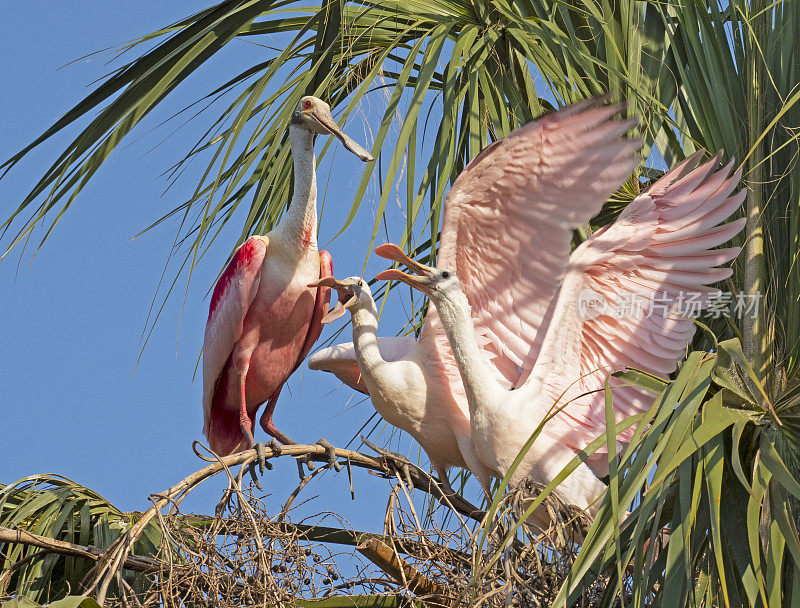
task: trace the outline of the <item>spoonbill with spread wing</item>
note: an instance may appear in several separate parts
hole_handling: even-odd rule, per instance
[[[609,374],[629,366],[663,376],[674,370],[695,330],[692,317],[677,306],[694,299],[694,311],[703,308],[718,292],[707,286],[731,276],[731,269],[717,267],[735,258],[740,248],[714,249],[740,232],[746,219],[720,224],[740,207],[746,192],[730,195],[740,182],[740,172],[730,175],[731,164],[717,171],[718,157],[698,167],[700,153],[691,156],[631,202],[614,223],[599,230],[570,254],[571,232],[600,210],[600,200],[580,207],[581,193],[590,185],[578,169],[561,179],[573,184],[572,194],[538,187],[541,176],[551,173],[547,155],[540,172],[528,175],[514,171],[514,152],[529,127],[524,127],[489,154],[477,157],[464,171],[446,201],[451,215],[465,217],[472,230],[444,231],[440,268],[427,267],[409,258],[395,245],[382,245],[376,251],[379,255],[407,265],[416,276],[393,269],[382,272],[375,278],[402,281],[430,296],[444,327],[466,389],[473,441],[478,457],[496,474],[505,476],[525,443],[544,420],[543,430],[512,477],[512,484],[527,479],[546,486],[586,445],[605,432],[604,385]],[[605,486],[583,462],[553,491],[562,500],[593,515]],[[637,388],[612,382],[614,415],[617,421],[648,409],[653,400]],[[488,359],[509,350],[523,371],[510,387],[499,380]],[[519,257],[538,271],[527,274],[521,288],[511,289],[507,281],[518,271]],[[470,249],[477,232],[494,232],[481,250]],[[512,171],[517,177],[512,186],[498,187],[499,177]],[[618,303],[629,300],[638,304],[619,313]],[[619,438],[624,442],[634,431],[632,426]],[[487,335],[490,349],[478,342]],[[526,234],[525,240],[512,240],[519,233]],[[652,302],[660,304],[653,315]]]
[[[440,262],[470,280],[470,297],[482,304],[475,311],[482,351],[487,358],[493,381],[508,390],[519,380],[529,349],[528,339],[540,324],[547,306],[522,306],[524,300],[547,287],[536,282],[555,255],[547,249],[568,246],[572,233],[545,229],[536,244],[537,227],[588,221],[633,169],[639,143],[623,138],[635,121],[617,119],[624,106],[605,106],[595,97],[531,122],[482,151],[454,183],[445,204]],[[468,467],[487,491],[491,472],[476,452],[470,433],[470,409],[464,385],[437,311],[429,310],[419,341],[412,338],[377,338],[377,313],[366,285],[356,278],[338,282],[327,279],[322,283],[336,288],[340,299],[353,313],[354,342],[320,350],[309,359],[309,368],[330,371],[351,386],[369,394],[377,411],[390,423],[409,432],[425,450],[444,483],[446,467]],[[506,207],[495,205],[496,196],[506,199]],[[469,212],[454,201],[470,201]]]

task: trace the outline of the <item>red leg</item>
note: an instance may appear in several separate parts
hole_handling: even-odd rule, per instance
[[[262,489],[255,475],[254,466],[257,461],[260,472],[263,475],[265,469],[272,469],[272,465],[266,462],[265,457],[264,445],[260,442],[256,443],[253,434],[253,421],[251,420],[246,407],[245,381],[245,374],[240,374],[239,378],[240,386],[240,427],[251,448],[255,449],[257,454],[257,459],[251,467],[251,475],[256,486],[260,490]]]
[[[239,414],[240,426],[243,434],[248,441],[251,448],[255,446],[256,443],[253,434],[253,425],[247,410],[246,404],[245,387],[245,376],[243,373],[239,375],[240,395],[240,410]]]
[[[278,447],[274,443],[276,438],[281,444],[288,445],[294,445],[297,443],[291,439],[275,427],[272,418],[282,387],[281,385],[273,394],[268,401],[260,419],[260,423],[265,432],[274,438],[268,444],[273,443],[273,449]],[[296,460],[300,478],[304,479],[305,475],[303,469],[304,463],[310,470],[314,470],[314,465],[309,456],[304,456]]]
[[[281,443],[285,445],[292,445],[297,443],[276,428],[272,419],[273,415],[282,387],[278,387],[268,401],[264,411],[260,419],[260,423],[265,432],[276,439]]]

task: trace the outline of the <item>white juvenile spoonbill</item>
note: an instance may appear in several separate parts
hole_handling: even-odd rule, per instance
[[[488,494],[491,472],[477,459],[471,437],[467,406],[457,369],[448,348],[442,340],[423,331],[423,338],[418,342],[412,338],[381,339],[377,337],[378,312],[369,287],[360,277],[352,277],[339,281],[331,277],[323,277],[315,285],[336,289],[338,296],[337,306],[322,320],[326,324],[348,311],[352,314],[353,343],[330,348],[321,353],[327,363],[321,365],[319,352],[310,359],[308,367],[326,369],[347,378],[361,390],[368,393],[375,409],[387,422],[409,433],[424,449],[437,473],[445,491],[452,492],[446,472],[450,466],[466,467],[471,471]],[[337,359],[336,354],[346,355]]]
[[[461,281],[470,281],[471,296],[484,303],[476,310],[481,341],[496,380],[507,390],[519,379],[528,347],[526,339],[534,334],[546,310],[523,305],[539,287],[537,281],[551,259],[547,249],[569,244],[570,234],[548,231],[536,241],[537,228],[549,221],[549,216],[565,216],[564,222],[587,221],[634,169],[637,143],[622,138],[635,122],[617,119],[623,106],[602,106],[600,99],[590,99],[538,119],[482,151],[469,167],[479,166],[478,171],[465,170],[453,184],[444,211],[440,264],[466,274]],[[363,284],[338,285],[340,302],[351,299],[356,342],[322,349],[310,358],[308,367],[332,372],[347,384],[370,395],[377,411],[390,423],[409,432],[423,447],[444,483],[446,467],[468,467],[486,490],[489,484],[489,471],[477,456],[470,435],[470,409],[461,376],[436,311],[430,309],[418,342],[413,338],[376,338],[377,320],[374,306]],[[507,206],[500,208],[484,192],[506,199]],[[472,200],[470,214],[452,201]],[[528,209],[538,199],[538,209]],[[514,299],[522,305],[516,311]]]
[[[272,416],[282,386],[306,356],[321,333],[321,319],[327,308],[330,296],[329,288],[309,288],[308,284],[332,273],[332,261],[329,252],[317,250],[316,182],[314,140],[316,134],[332,134],[364,162],[373,160],[371,155],[338,128],[332,117],[328,103],[307,95],[299,101],[288,129],[294,168],[294,189],[289,208],[278,224],[267,235],[250,237],[236,252],[214,288],[206,327],[203,354],[203,382],[204,432],[214,453],[224,455],[256,446],[263,468],[263,445],[255,443],[253,435],[255,417],[261,404],[268,401],[259,423],[266,432],[283,443],[292,441],[274,426]]]
[[[479,256],[456,255],[434,269],[411,260],[395,244],[378,247],[377,254],[408,265],[416,277],[394,269],[382,272],[375,278],[402,281],[428,294],[444,326],[464,383],[470,408],[471,433],[478,457],[498,475],[505,475],[526,441],[554,407],[565,406],[549,420],[511,480],[514,484],[526,479],[547,485],[582,448],[605,432],[604,384],[608,374],[629,366],[662,376],[673,372],[695,330],[690,311],[675,308],[691,299],[696,310],[708,304],[716,291],[706,287],[730,276],[731,269],[716,267],[735,258],[740,248],[711,250],[739,233],[745,218],[719,225],[742,205],[745,191],[730,196],[740,181],[740,171],[729,177],[731,164],[717,171],[718,157],[698,167],[699,152],[682,163],[629,204],[614,223],[596,232],[570,254],[571,232],[599,210],[599,205],[576,210],[584,179],[575,179],[575,196],[564,196],[558,208],[545,189],[530,188],[526,206],[509,204],[509,197],[485,187],[471,188],[469,196],[448,197],[447,204],[465,214],[490,220],[474,230],[497,229],[496,245]],[[499,347],[517,348],[523,373],[511,389],[498,382],[476,331],[488,313],[498,330],[490,335]],[[583,463],[553,491],[562,500],[594,515],[604,486]],[[653,400],[637,388],[612,383],[614,412],[617,421],[648,409]],[[529,289],[508,293],[503,286],[519,255],[539,260],[539,272],[531,275]],[[507,172],[509,153],[496,156],[492,167],[483,166],[490,158],[477,158],[459,177],[469,180],[488,171]],[[529,237],[525,248],[507,251],[503,232],[524,230]],[[473,239],[472,233],[446,233],[442,246],[460,248],[459,239]],[[518,319],[532,318],[547,310],[542,322],[530,332],[516,324]],[[629,298],[638,303],[638,313],[632,309],[621,315],[615,306]],[[619,439],[628,440],[635,429],[630,427]],[[646,306],[657,301],[660,308],[653,312]]]

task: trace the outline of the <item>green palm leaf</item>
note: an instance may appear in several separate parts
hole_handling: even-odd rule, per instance
[[[91,545],[105,549],[136,521],[134,516],[124,513],[96,492],[66,478],[55,475],[34,475],[5,486],[0,484],[0,526],[32,533],[85,546]],[[82,558],[41,553],[32,547],[11,543],[0,543],[0,597],[14,592],[38,603],[48,603],[80,587],[84,577],[94,563]],[[133,554],[155,556],[161,543],[161,535],[156,525],[151,524],[134,546]],[[148,584],[145,578],[126,571],[126,580],[136,591],[143,591]]]

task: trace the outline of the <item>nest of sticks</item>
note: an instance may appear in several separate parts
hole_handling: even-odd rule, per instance
[[[355,467],[369,470],[390,479],[382,533],[355,531],[341,514],[321,512],[312,517],[298,517],[300,503],[308,513],[310,501],[297,500],[325,467],[305,477],[287,498],[270,496],[283,501],[281,510],[269,509],[263,490],[245,475],[255,460],[253,452],[206,459],[209,464],[166,491],[150,496],[154,506],[136,517],[128,530],[104,551],[89,547],[48,545],[48,539],[18,532],[14,542],[31,544],[38,551],[79,555],[95,561],[79,592],[94,596],[102,606],[129,608],[289,606],[331,608],[350,606],[444,606],[451,607],[550,606],[566,577],[589,522],[549,496],[536,511],[537,516],[521,520],[540,489],[529,485],[506,493],[486,514],[457,494],[447,494],[430,474],[413,465],[400,468],[385,458],[339,449],[335,452],[351,480]],[[202,482],[220,472],[230,479],[213,515],[185,514],[179,505]],[[131,556],[131,546],[148,526],[155,526],[162,537],[157,555]],[[292,456],[325,462],[324,448],[314,445],[286,446],[279,455],[267,449],[268,458]],[[591,606],[601,590],[602,580],[598,580],[598,589],[586,592],[578,605]],[[0,547],[9,542],[0,529]]]

